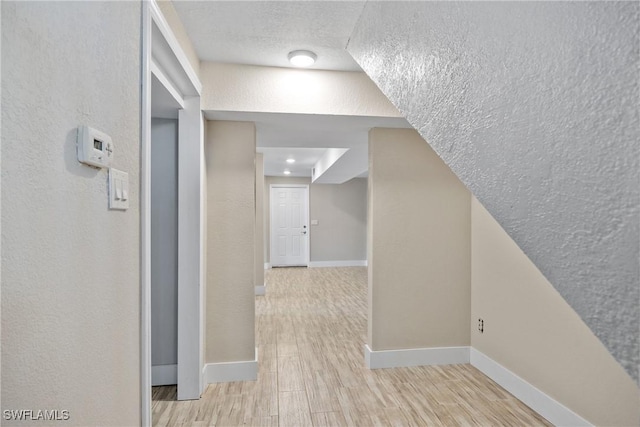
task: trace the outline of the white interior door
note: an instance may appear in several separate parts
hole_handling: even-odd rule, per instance
[[[271,220],[271,245],[270,256],[272,266],[308,266],[309,260],[308,196],[308,186],[278,186],[272,185],[270,192]]]

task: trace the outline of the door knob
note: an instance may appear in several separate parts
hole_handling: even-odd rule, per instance
[[[306,235],[307,233],[307,231],[303,231],[302,234]]]

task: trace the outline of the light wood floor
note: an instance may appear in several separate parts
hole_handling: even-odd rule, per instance
[[[259,351],[259,379],[254,382],[240,382],[209,385],[199,401],[176,402],[176,387],[153,387],[153,426],[230,426],[246,425],[267,426],[468,426],[533,426],[550,424],[495,383],[470,365],[458,365],[369,370],[364,366],[363,349],[366,338],[366,268],[274,269],[266,272],[267,295],[256,299],[256,340]]]

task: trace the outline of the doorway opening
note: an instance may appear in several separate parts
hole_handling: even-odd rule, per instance
[[[200,107],[201,84],[155,2],[143,2],[141,124],[141,322],[141,403],[142,425],[152,425],[151,414],[152,384],[177,384],[177,400],[199,399],[202,390],[203,283],[204,279],[203,258],[204,246],[202,237],[203,223],[202,183],[203,179],[203,122]]]

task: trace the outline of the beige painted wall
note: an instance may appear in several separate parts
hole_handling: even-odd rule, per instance
[[[255,218],[254,255],[255,278],[254,282],[255,286],[264,286],[265,282],[264,269],[264,240],[265,236],[264,227],[264,163],[262,153],[256,153],[255,158],[255,198],[256,202],[255,207]]]
[[[369,227],[368,231],[369,273],[369,330],[368,343],[373,350],[466,346],[470,344],[470,217],[470,193],[414,129],[378,129],[369,132]]]
[[[319,225],[309,225],[310,233],[310,258],[311,262],[322,261],[366,261],[366,220],[367,180],[362,178],[356,178],[342,184],[311,184],[310,178],[287,177],[265,177],[264,195],[265,225],[265,262],[269,262],[270,252],[270,184],[302,184],[309,185],[309,203],[310,219],[318,219]]]
[[[355,178],[342,184],[337,185],[329,184],[315,184],[311,185],[310,218],[319,220],[318,225],[310,225],[311,241],[311,261],[355,260],[353,261],[366,260],[366,244],[367,198],[367,179]]]
[[[205,157],[207,172],[207,261],[206,352],[205,363],[255,360],[255,332],[254,243],[255,211],[255,124],[248,122],[206,121]]]
[[[400,113],[380,91],[365,73],[359,72],[308,70],[247,65],[201,62],[200,77],[203,84],[202,103],[202,110],[322,114],[374,116],[387,117],[401,117]]]
[[[156,0],[157,4],[185,54],[196,75],[200,75],[200,60],[181,20],[171,0]]]
[[[524,379],[595,425],[628,426],[640,424],[640,393],[634,382],[573,310],[479,202],[474,198],[472,202],[472,346]],[[484,319],[484,333],[480,334],[475,326],[479,317]]]
[[[71,420],[47,423],[40,420],[34,424],[74,426],[101,425],[140,425],[140,216],[139,212],[140,60],[140,2],[2,2],[2,78],[2,213],[2,308],[1,409],[68,410]],[[129,173],[130,207],[127,211],[108,210],[107,169],[97,170],[77,162],[76,131],[79,124],[87,124],[111,135],[115,148],[113,167]],[[2,425],[34,425],[33,421],[13,423],[2,418]]]

